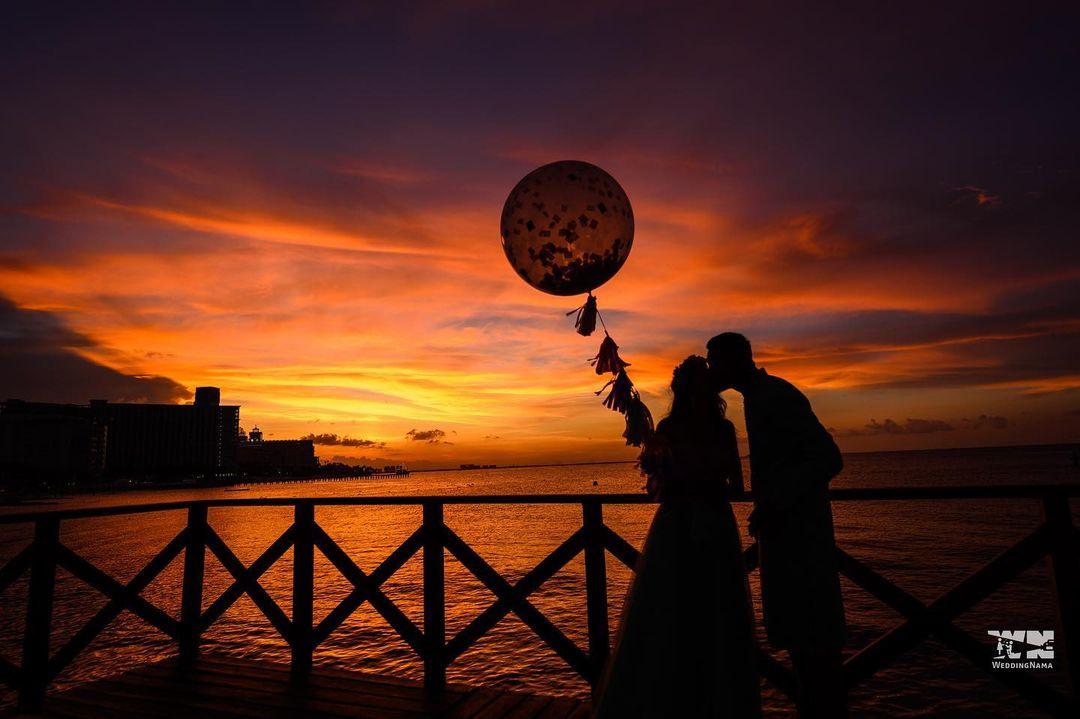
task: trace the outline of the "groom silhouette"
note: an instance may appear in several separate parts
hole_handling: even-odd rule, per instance
[[[750,516],[749,533],[758,539],[764,620],[769,644],[789,651],[798,684],[799,717],[837,719],[847,716],[841,651],[845,641],[845,622],[836,558],[831,508],[827,490],[829,481],[842,470],[842,457],[830,434],[819,422],[805,396],[792,385],[756,366],[749,341],[742,334],[722,333],[707,343],[709,369],[718,392],[733,388],[743,395],[750,454],[751,488],[755,506]]]

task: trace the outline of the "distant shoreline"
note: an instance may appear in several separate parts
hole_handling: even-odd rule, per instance
[[[420,473],[460,471],[483,471],[513,469],[561,467],[624,464],[637,464],[637,459],[632,460],[609,460],[554,463],[519,464],[480,466],[463,468],[457,467],[410,469],[410,473]]]
[[[985,445],[960,447],[911,449],[844,451],[843,456],[892,454],[930,453],[1017,449],[1043,449],[1060,448],[1066,451],[1076,448],[1080,451],[1080,438],[1075,442],[1060,442],[1035,444]],[[416,469],[410,469],[411,473],[434,472],[496,470],[531,468],[562,467],[626,464],[635,464],[637,459],[628,460],[610,460],[552,463],[495,465],[463,469],[459,466]],[[747,459],[749,455],[743,455],[741,459]]]
[[[143,483],[132,485],[101,485],[58,490],[12,494],[0,490],[0,506],[15,506],[25,504],[47,503],[66,496],[147,490],[154,491],[188,488],[221,488],[274,483],[305,483],[354,480],[363,481],[370,478],[358,475],[326,475],[310,477],[263,477],[227,482],[170,482],[161,484]],[[1058,449],[1065,455],[1080,448],[1080,443],[1046,443],[1042,444],[998,445],[933,449],[882,450],[855,452],[844,452],[845,456],[889,455],[894,454],[921,454],[1033,449]],[[635,464],[637,460],[601,460],[596,461],[499,465],[472,468],[450,467],[415,469],[410,470],[412,474],[478,471],[619,465]]]

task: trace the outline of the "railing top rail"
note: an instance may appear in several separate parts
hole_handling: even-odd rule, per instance
[[[624,493],[606,494],[583,494],[461,495],[285,497],[250,498],[217,498],[141,504],[75,508],[0,514],[0,525],[33,522],[44,519],[62,520],[168,511],[185,510],[195,506],[218,507],[291,507],[300,504],[319,506],[418,506],[426,504],[463,505],[498,504],[646,504],[654,501],[643,493]],[[1037,498],[1048,496],[1080,497],[1080,483],[1056,484],[939,486],[911,487],[839,488],[830,491],[832,501],[896,501]],[[751,494],[747,492],[731,497],[732,502],[752,502]]]

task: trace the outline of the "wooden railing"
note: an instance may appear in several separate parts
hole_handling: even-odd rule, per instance
[[[246,593],[290,648],[292,668],[300,674],[310,670],[314,651],[362,604],[367,601],[423,660],[425,686],[435,693],[445,685],[446,668],[508,614],[512,612],[574,670],[595,687],[610,649],[606,552],[633,569],[640,552],[604,523],[603,505],[644,504],[651,500],[637,494],[223,499],[0,515],[0,524],[33,523],[33,541],[0,569],[0,591],[29,571],[29,587],[21,666],[0,658],[0,680],[17,690],[21,710],[40,709],[48,686],[124,609],[133,612],[176,642],[182,662],[197,656],[201,635]],[[1011,687],[1051,715],[1076,716],[1075,696],[1080,687],[1080,533],[1073,523],[1068,499],[1080,495],[1080,486],[1032,486],[834,489],[833,502],[864,501],[1024,499],[1041,501],[1044,521],[1031,533],[930,604],[925,604],[840,548],[837,552],[843,574],[904,616],[901,622],[847,659],[844,668],[849,686],[854,686],[883,669],[931,634],[989,673],[989,646],[958,628],[952,621],[1043,557],[1048,559],[1058,617],[1057,659],[1070,686],[1067,696],[1026,673],[990,672],[993,677]],[[582,509],[582,526],[514,584],[503,577],[444,522],[444,506],[468,504],[579,504]],[[186,526],[126,584],[117,580],[60,542],[60,523],[68,520],[164,511],[186,511]],[[316,506],[414,505],[422,507],[422,524],[375,568],[365,573],[316,521]],[[249,566],[240,561],[207,520],[209,507],[293,507],[295,521]],[[582,649],[539,611],[528,597],[582,551],[584,556],[588,648]],[[58,566],[101,592],[110,600],[59,649],[50,655],[53,596]],[[454,556],[494,594],[497,599],[453,637],[446,638],[445,551]],[[418,551],[423,555],[423,629],[407,617],[380,587]],[[316,547],[353,585],[349,593],[321,622],[313,623],[314,553]],[[184,557],[181,609],[179,621],[142,597],[141,592],[183,551]],[[291,547],[293,554],[292,616],[287,616],[258,580]],[[232,576],[232,584],[204,608],[204,563],[209,550]],[[763,650],[758,661],[762,674],[789,697],[795,684],[790,670]],[[749,570],[757,569],[756,544],[745,549]]]

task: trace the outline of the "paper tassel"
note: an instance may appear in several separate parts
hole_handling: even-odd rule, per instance
[[[603,386],[600,390],[596,392],[598,396],[606,389],[610,386],[611,390],[603,403],[608,408],[621,413],[625,413],[634,392],[633,386],[628,376],[624,370],[620,370],[616,377]]]
[[[651,438],[654,428],[652,415],[638,393],[634,391],[625,412],[626,428],[623,436],[626,440],[626,445],[639,447]]]
[[[596,299],[593,295],[589,294],[584,305],[567,313],[567,316],[576,312],[575,327],[577,332],[583,336],[590,336],[596,328],[597,316],[597,308]]]
[[[618,354],[618,346],[608,334],[603,340],[597,355],[588,361],[594,366],[597,375],[610,374],[614,374],[631,365],[621,359]]]

